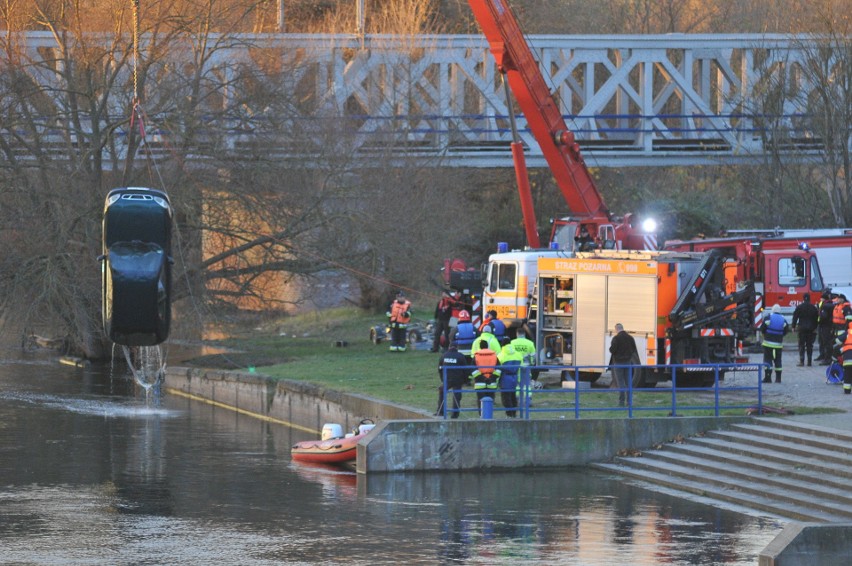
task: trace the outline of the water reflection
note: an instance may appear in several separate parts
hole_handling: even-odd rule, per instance
[[[31,364],[0,364],[0,543],[4,562],[50,564],[114,563],[329,564],[516,564],[521,561],[545,564],[755,564],[758,553],[783,526],[771,520],[737,514],[644,491],[585,470],[530,473],[406,474],[366,477],[328,467],[299,464],[289,461],[289,447],[307,435],[208,405],[166,396],[150,406],[130,377],[98,370]]]

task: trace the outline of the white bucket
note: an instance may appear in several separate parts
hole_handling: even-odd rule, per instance
[[[364,434],[368,432],[374,428],[376,424],[360,424],[358,428],[358,433],[360,434]]]
[[[326,440],[343,437],[343,430],[341,425],[332,423],[327,423],[323,425],[321,436],[321,440]]]

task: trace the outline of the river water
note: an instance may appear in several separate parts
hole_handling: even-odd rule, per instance
[[[290,462],[289,447],[306,434],[208,405],[170,396],[148,398],[121,369],[70,367],[34,359],[0,362],[0,564],[79,565],[102,564],[514,564],[629,565],[756,564],[759,552],[779,533],[784,524],[769,518],[745,515],[657,494],[590,472],[423,474],[365,477],[328,468],[309,467]]]

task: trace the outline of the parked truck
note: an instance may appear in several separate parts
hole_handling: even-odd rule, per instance
[[[731,293],[747,283],[753,284],[763,306],[768,307],[778,304],[786,318],[791,318],[796,306],[802,302],[805,294],[810,294],[811,302],[816,303],[822,291],[826,287],[818,257],[809,242],[785,238],[750,236],[665,242],[664,249],[672,251],[691,252],[704,252],[713,251],[725,259],[726,290]]]
[[[581,379],[595,381],[610,362],[609,346],[619,322],[634,339],[643,365],[663,367],[643,372],[638,385],[649,385],[657,381],[670,379],[672,364],[736,363],[739,354],[739,339],[753,327],[754,288],[748,284],[732,293],[725,292],[724,260],[717,253],[603,251],[579,252],[570,257],[543,257],[539,259],[536,292],[532,306],[540,365],[581,366]],[[707,370],[691,372],[682,369],[678,377],[679,385],[713,383],[715,375]]]

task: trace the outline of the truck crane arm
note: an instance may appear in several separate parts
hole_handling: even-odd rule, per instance
[[[514,95],[568,205],[573,213],[593,221],[606,222],[611,221],[611,216],[580,153],[580,148],[567,126],[520,28],[516,18],[505,0],[469,0],[470,6],[490,46],[491,51],[501,72],[505,74]]]

